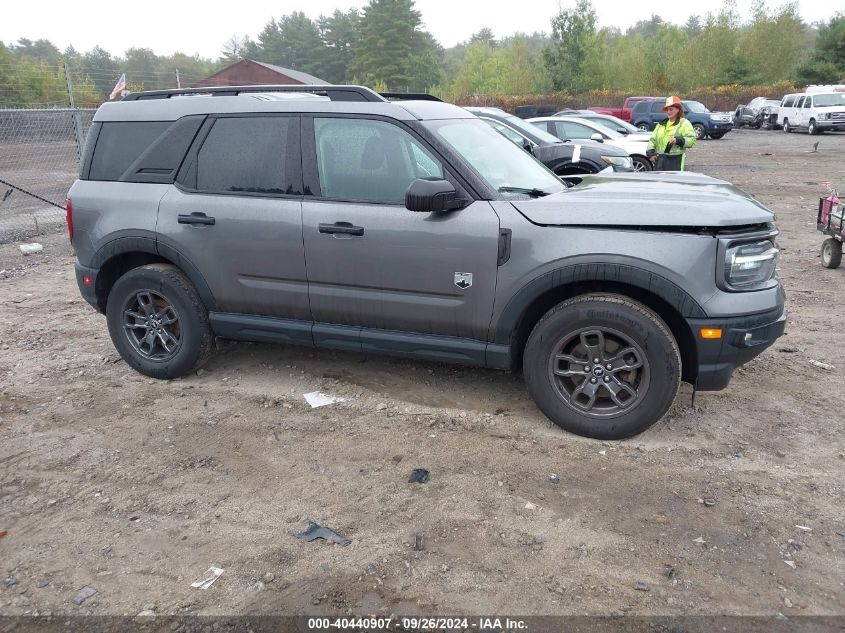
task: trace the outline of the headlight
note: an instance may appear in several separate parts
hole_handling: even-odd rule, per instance
[[[615,156],[601,156],[602,160],[608,165],[612,166],[616,170],[620,170],[617,168],[632,170],[633,168],[633,162],[630,156],[625,157]]]
[[[725,262],[724,266],[726,283],[735,290],[752,290],[764,285],[774,277],[779,251],[775,244],[770,239],[756,242],[736,245],[725,250]]]

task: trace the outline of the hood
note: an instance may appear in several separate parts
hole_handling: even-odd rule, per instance
[[[624,173],[614,172],[585,177],[580,184],[564,191],[541,198],[511,201],[513,205],[531,222],[542,225],[585,226],[722,227],[738,226],[772,222],[776,216],[757,200],[729,183],[700,174],[660,172],[640,173]]]

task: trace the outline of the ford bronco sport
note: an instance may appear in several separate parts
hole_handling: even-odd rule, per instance
[[[683,379],[703,391],[724,389],[734,369],[770,346],[784,330],[784,292],[774,273],[778,255],[773,214],[755,199],[727,183],[694,173],[667,174],[611,173],[588,176],[572,187],[472,114],[454,105],[423,100],[389,101],[369,89],[352,86],[260,86],[137,93],[99,107],[86,144],[79,178],[70,189],[67,210],[69,232],[77,257],[76,278],[83,297],[104,315],[113,343],[127,364],[146,375],[167,380],[191,372],[210,356],[214,337],[370,352],[509,370],[521,368],[536,405],[553,421],[571,432],[597,438],[623,438],[643,431],[667,412]]]

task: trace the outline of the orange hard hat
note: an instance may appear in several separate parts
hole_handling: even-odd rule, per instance
[[[670,107],[677,107],[683,109],[682,103],[680,97],[676,96],[671,96],[666,99],[665,104],[661,110],[666,111]]]

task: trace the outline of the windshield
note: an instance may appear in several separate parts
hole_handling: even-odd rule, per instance
[[[532,138],[536,138],[543,143],[561,143],[560,139],[515,116],[509,115],[503,117],[506,121],[508,125],[523,132]]]
[[[704,105],[699,102],[695,101],[684,101],[683,103],[684,107],[687,112],[698,113],[706,113],[710,112]]]
[[[767,99],[764,106],[768,106],[779,107],[781,102],[780,100],[768,99]]]
[[[831,94],[817,94],[813,96],[813,100],[816,107],[845,106],[845,93],[833,93]]]
[[[494,189],[498,191],[504,187],[513,187],[529,190],[539,190],[548,194],[566,189],[558,177],[530,154],[514,144],[480,119],[454,119],[427,121],[422,124],[439,138],[444,141],[462,158]],[[501,192],[504,197],[523,197],[525,193],[513,192]]]

